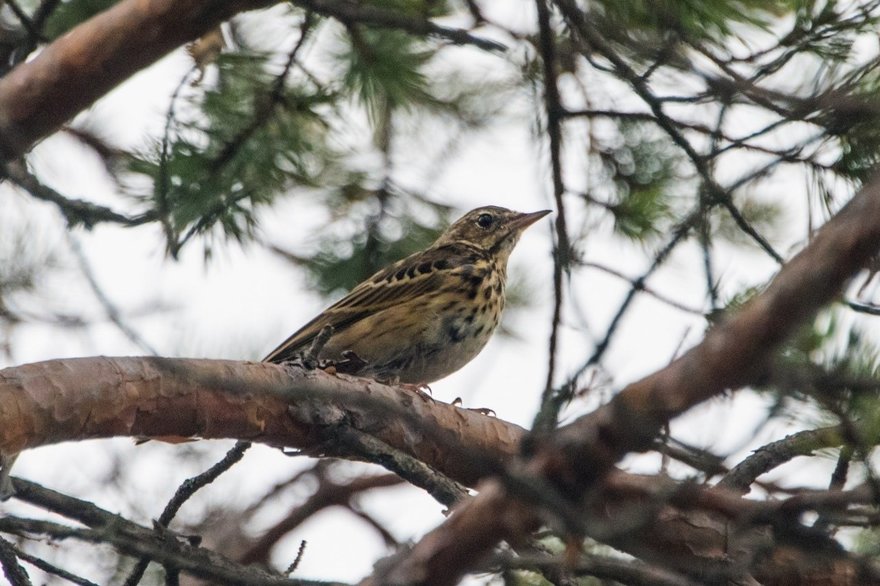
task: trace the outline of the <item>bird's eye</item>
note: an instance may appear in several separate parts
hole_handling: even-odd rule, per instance
[[[494,217],[490,214],[484,213],[479,215],[477,219],[477,223],[480,227],[485,229],[490,227],[494,221]]]

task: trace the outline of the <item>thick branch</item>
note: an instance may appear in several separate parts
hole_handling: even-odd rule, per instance
[[[117,4],[76,27],[50,44],[33,60],[19,65],[0,80],[0,161],[5,162],[18,158],[35,144],[130,76],[151,64],[182,44],[196,38],[236,13],[269,5],[268,0],[123,0]]]
[[[523,430],[517,426],[464,409],[422,398],[413,392],[366,380],[267,364],[226,361],[158,358],[98,358],[55,360],[0,370],[0,453],[12,453],[37,446],[78,439],[120,436],[196,436],[204,438],[239,438],[321,454],[328,448],[324,430],[347,426],[370,435],[469,486],[517,451]]]

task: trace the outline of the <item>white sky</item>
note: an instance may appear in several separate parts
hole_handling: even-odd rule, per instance
[[[256,244],[219,246],[212,261],[205,265],[198,242],[186,248],[179,263],[166,259],[158,226],[129,229],[103,225],[90,232],[75,231],[106,294],[130,316],[127,321],[164,355],[258,359],[327,304],[309,290],[303,274]],[[134,515],[142,523],[157,515],[180,481],[216,461],[232,442],[204,442],[185,448],[152,443],[137,448],[125,439],[83,442],[37,449],[22,455],[14,474],[97,501],[100,506]],[[494,338],[482,354],[458,373],[432,385],[435,398],[446,401],[462,396],[465,406],[493,408],[499,418],[529,426],[545,379],[552,298],[550,221],[543,221],[528,231],[510,261],[513,274],[525,274],[534,291],[534,307],[511,317],[519,339]],[[434,199],[454,205],[462,212],[482,204],[498,204],[527,212],[550,207],[548,162],[533,146],[526,96],[498,126],[463,140],[451,161],[427,188],[422,183],[433,173],[419,149],[411,149],[398,159],[398,184],[427,189]],[[680,350],[700,340],[704,321],[641,295],[622,324],[604,363],[612,381],[570,410],[570,416],[580,414],[626,384],[663,366]],[[309,543],[296,577],[355,581],[370,572],[372,563],[388,553],[374,531],[347,513],[333,510],[322,513],[291,534],[275,552],[279,568],[290,563],[302,538]],[[27,221],[35,249],[54,250],[64,268],[50,273],[33,298],[21,301],[28,308],[66,308],[99,317],[100,310],[67,251],[64,223],[54,208],[1,187],[0,231]],[[81,117],[111,133],[120,144],[137,145],[163,124],[167,99],[190,63],[181,49],[128,82]],[[736,448],[734,463],[753,448],[793,430],[776,425],[754,433],[767,408],[767,400],[746,392],[712,401],[673,423],[674,437],[723,452]],[[578,366],[592,350],[592,339],[601,335],[627,289],[626,283],[593,270],[578,271],[568,292],[583,313],[566,312],[560,358],[560,373]],[[14,358],[1,366],[72,356],[142,354],[113,325],[102,321],[84,330],[63,330],[39,324],[18,327],[12,343]],[[68,196],[123,207],[97,164],[63,137],[52,137],[36,148],[31,159],[43,180]],[[234,502],[251,500],[307,463],[258,446],[234,469],[183,507],[183,520],[209,503],[234,497]],[[361,499],[362,506],[385,523],[399,540],[415,539],[442,521],[441,507],[420,491],[410,487],[370,493]],[[295,249],[320,219],[320,211],[303,196],[293,196],[262,212],[262,240]],[[689,244],[678,251],[648,284],[657,291],[695,307],[703,307],[702,261],[697,248]],[[715,252],[716,270],[726,294],[763,282],[776,268],[762,254],[721,245]],[[586,257],[636,277],[648,266],[646,251],[611,237],[605,224],[586,240]],[[804,231],[801,185],[783,176],[764,183],[766,193],[786,192],[792,204],[785,212],[790,230],[777,241],[779,251],[790,251]],[[123,476],[122,488],[96,491],[119,459],[130,467]],[[479,73],[503,66],[500,61],[461,50],[474,61],[466,66]],[[579,154],[571,147],[566,166],[572,186],[581,183]],[[801,470],[800,476],[827,483],[829,463]],[[297,501],[279,504],[261,519],[265,528]],[[656,459],[628,458],[633,470],[656,471]],[[101,581],[91,562],[71,562],[69,568]],[[139,317],[139,311],[159,302],[167,310]],[[570,200],[572,226],[578,226],[580,205]],[[0,510],[19,511],[18,505],[2,504]],[[568,146],[577,145],[580,137],[570,136]],[[176,458],[183,450],[193,454],[187,459]],[[528,22],[526,12],[514,17]]]

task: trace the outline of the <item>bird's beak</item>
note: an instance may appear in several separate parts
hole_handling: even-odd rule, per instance
[[[531,225],[551,212],[553,210],[544,210],[530,213],[522,213],[507,223],[512,232],[521,232]]]

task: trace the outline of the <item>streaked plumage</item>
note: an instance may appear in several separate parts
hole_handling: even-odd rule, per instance
[[[306,350],[325,326],[333,326],[333,334],[321,352],[320,358],[345,363],[343,352],[350,351],[362,361],[352,373],[387,380],[419,384],[432,382],[455,372],[476,356],[488,341],[499,322],[503,309],[507,261],[522,231],[550,211],[525,214],[494,206],[474,209],[454,223],[429,248],[411,255],[376,273],[300,329],[266,357],[263,361],[278,363],[293,359]]]

